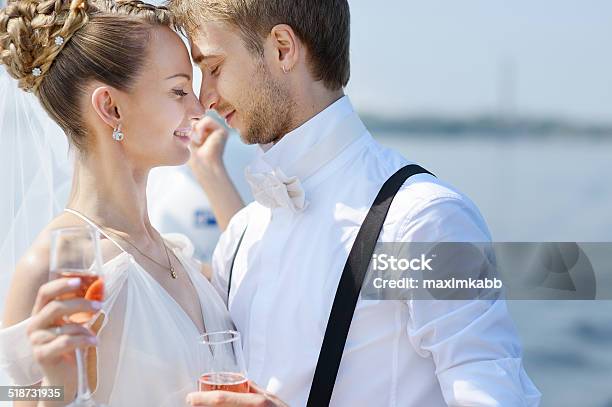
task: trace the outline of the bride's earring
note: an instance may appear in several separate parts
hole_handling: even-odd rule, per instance
[[[124,135],[122,131],[120,129],[120,125],[117,125],[113,132],[113,136],[112,136],[114,140],[120,142],[124,139]]]

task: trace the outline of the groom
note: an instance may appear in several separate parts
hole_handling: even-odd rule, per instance
[[[540,396],[523,369],[519,342],[503,301],[357,301],[335,381],[333,363],[319,357],[326,332],[336,330],[335,322],[327,325],[343,271],[364,266],[358,261],[345,265],[356,239],[389,242],[490,241],[489,231],[477,208],[468,198],[447,184],[422,170],[415,175],[397,172],[410,163],[396,152],[379,145],[366,130],[343,91],[349,80],[350,13],[347,0],[173,0],[172,8],[191,36],[193,59],[202,69],[201,103],[223,116],[230,126],[238,130],[246,143],[259,145],[257,157],[246,172],[256,200],[233,217],[213,256],[213,284],[227,301],[231,315],[242,336],[249,379],[253,381],[250,394],[215,391],[189,394],[190,405],[215,406],[306,406],[322,405],[328,389],[334,406],[537,406]],[[380,218],[380,202],[374,203],[381,233],[362,226],[382,186],[399,173],[398,192],[386,185],[386,192],[395,195],[386,217]]]

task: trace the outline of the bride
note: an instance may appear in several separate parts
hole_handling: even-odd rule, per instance
[[[220,163],[225,136],[220,128],[210,133],[210,122],[200,119],[204,112],[192,89],[192,68],[186,47],[173,29],[172,17],[166,9],[134,1],[88,0],[15,0],[0,12],[0,62],[23,90],[36,94],[45,111],[63,130],[76,154],[72,189],[67,209],[46,226],[17,265],[7,298],[0,338],[0,360],[17,385],[64,385],[67,404],[76,388],[75,348],[88,348],[89,380],[96,401],[113,406],[179,405],[195,386],[199,371],[196,337],[201,333],[233,328],[225,305],[202,273],[200,265],[192,259],[193,245],[182,235],[160,235],[149,222],[146,203],[147,176],[152,167],[182,165],[190,158],[191,129],[202,136],[210,134],[197,154]],[[49,281],[49,236],[52,229],[85,225],[98,229],[101,234],[107,297],[103,305],[82,299],[61,301],[58,296],[75,290],[74,283],[66,279]],[[219,196],[210,199],[212,203],[230,197],[218,215],[221,226],[226,223],[240,201],[225,172],[219,171],[213,176]],[[92,332],[74,324],[58,326],[57,321],[66,315],[103,308]],[[1,346],[11,342],[10,350]]]

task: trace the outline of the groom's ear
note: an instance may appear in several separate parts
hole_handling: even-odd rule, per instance
[[[121,117],[118,107],[113,96],[113,89],[107,86],[100,86],[93,91],[91,98],[91,102],[94,109],[102,121],[112,128],[116,127]]]
[[[278,68],[284,72],[288,72],[292,70],[298,62],[300,55],[300,43],[298,38],[291,26],[284,24],[280,24],[273,27],[270,34],[272,40],[272,44],[276,51],[277,58],[275,60],[278,64]]]

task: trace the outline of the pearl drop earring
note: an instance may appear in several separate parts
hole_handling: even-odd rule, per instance
[[[113,134],[112,136],[115,141],[121,142],[124,138],[124,134],[120,129],[120,125],[116,125],[118,126],[114,129]]]

